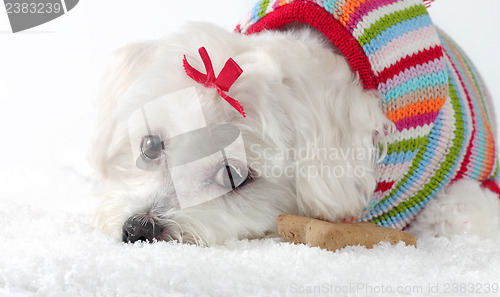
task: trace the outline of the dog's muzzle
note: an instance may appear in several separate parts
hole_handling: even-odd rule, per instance
[[[122,228],[122,238],[123,242],[128,243],[133,243],[138,241],[149,242],[157,241],[162,240],[161,236],[164,228],[161,226],[150,221],[139,220],[131,216],[124,224]]]

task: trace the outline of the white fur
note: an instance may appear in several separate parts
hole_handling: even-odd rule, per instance
[[[408,231],[417,236],[448,236],[466,234],[470,234],[478,236],[482,238],[487,238],[497,234],[500,229],[500,200],[498,195],[485,188],[481,188],[480,184],[476,181],[468,180],[459,180],[448,187],[428,203],[424,209],[418,216]]]
[[[205,245],[220,244],[231,238],[246,238],[261,237],[268,233],[276,233],[276,221],[279,214],[285,213],[302,215],[335,221],[352,216],[358,216],[371,197],[376,185],[373,172],[380,143],[384,147],[384,131],[393,127],[380,111],[378,93],[364,90],[360,81],[352,72],[345,58],[337,53],[315,30],[307,28],[292,28],[285,32],[270,32],[245,37],[207,24],[191,24],[180,33],[166,39],[128,45],[117,52],[108,70],[99,104],[98,123],[90,154],[90,161],[107,185],[97,216],[98,223],[103,230],[119,237],[123,223],[131,215],[164,227],[162,238]],[[181,209],[176,205],[169,176],[164,172],[146,172],[135,167],[128,138],[127,121],[131,113],[144,104],[160,96],[195,85],[203,95],[202,103],[207,124],[230,123],[239,127],[242,132],[249,166],[254,176],[246,185],[222,197],[197,206]],[[229,94],[244,106],[247,118],[243,117],[221,98],[214,97],[215,90],[202,87],[185,74],[181,60],[185,53],[192,66],[204,72],[197,50],[202,46],[206,47],[217,75],[230,56],[245,70],[242,75],[231,88]],[[449,214],[442,223],[435,219],[421,224],[423,229],[442,234],[455,233],[459,230],[480,234],[480,224],[490,224],[484,220],[474,219],[481,209],[477,208],[467,222],[474,222],[471,228],[463,228],[463,218],[451,219]],[[449,194],[442,194],[437,202],[430,207],[427,216],[432,216],[433,209],[456,208],[455,201],[448,206],[445,201],[456,198],[451,189]],[[308,156],[298,160],[276,157],[281,152],[301,152]],[[287,174],[274,174],[265,168],[288,168]],[[334,158],[323,154],[333,148],[344,155]],[[330,168],[343,169],[345,174],[334,174],[321,170]],[[498,204],[489,217],[498,221]],[[349,168],[357,168],[359,175],[346,174]],[[490,197],[484,190],[474,192]],[[426,233],[415,226],[419,233]],[[466,217],[467,211],[461,213]]]

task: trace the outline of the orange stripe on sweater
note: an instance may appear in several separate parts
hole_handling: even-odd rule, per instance
[[[358,8],[368,0],[350,0],[352,1],[347,1],[345,6],[343,7],[342,8],[342,13],[340,17],[339,18],[341,25],[345,27],[346,25],[350,20],[350,16],[354,13],[356,8]]]
[[[409,104],[396,110],[392,110],[388,113],[385,114],[388,119],[394,122],[413,116],[420,115],[427,113],[439,111],[445,103],[446,99],[438,97],[439,98],[425,100]]]

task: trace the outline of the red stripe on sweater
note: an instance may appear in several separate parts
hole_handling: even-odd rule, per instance
[[[391,189],[395,182],[396,181],[385,182],[387,181],[383,181],[378,183],[376,188],[375,191],[376,192],[384,192],[390,189]]]
[[[422,65],[443,57],[443,48],[439,45],[424,50],[410,56],[408,56],[400,60],[393,65],[385,69],[377,75],[377,79],[378,83],[384,83],[388,80],[399,74],[403,71],[412,67],[416,67],[418,65]]]
[[[255,24],[250,27],[246,34],[258,33],[264,30],[269,30],[278,29],[292,22],[301,22],[309,24],[324,34],[342,53],[347,59],[353,71],[358,73],[365,89],[376,89],[378,85],[375,80],[375,77],[368,59],[358,42],[333,16],[333,15],[317,4],[310,1],[295,1],[295,2],[285,5],[268,14]]]

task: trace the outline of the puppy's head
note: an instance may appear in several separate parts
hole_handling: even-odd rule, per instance
[[[276,232],[276,219],[280,213],[301,214],[332,219],[354,214],[366,204],[366,194],[373,190],[375,183],[372,177],[320,176],[313,179],[297,173],[301,166],[294,155],[298,150],[319,147],[352,146],[355,142],[375,146],[372,140],[373,130],[382,127],[372,114],[377,110],[377,98],[362,92],[344,59],[334,55],[311,36],[292,38],[275,33],[246,37],[205,24],[193,24],[181,33],[162,40],[131,44],[117,51],[108,68],[101,97],[98,102],[98,122],[90,153],[90,162],[106,184],[96,219],[102,229],[126,241],[149,240],[170,240],[207,245],[222,243],[229,238],[260,237],[269,232]],[[245,118],[219,94],[216,87],[203,85],[188,75],[183,64],[184,55],[192,67],[205,74],[205,65],[198,51],[200,47],[206,48],[216,77],[220,73],[228,59],[232,58],[244,71],[225,94],[239,101],[246,113]],[[367,171],[373,170],[372,159],[360,161]],[[346,165],[346,160],[330,160],[327,166]],[[343,106],[342,100],[330,101],[339,95],[349,97],[347,106]],[[365,124],[354,122],[353,116]],[[299,62],[296,57],[308,57]]]
[[[291,139],[286,116],[273,101],[268,99],[289,91],[281,84],[279,71],[270,57],[251,49],[254,45],[237,35],[206,24],[187,27],[182,33],[163,40],[131,44],[117,51],[107,70],[102,94],[98,102],[98,124],[90,151],[90,162],[106,184],[97,218],[100,226],[106,231],[129,240],[142,239],[175,240],[200,244],[216,244],[232,237],[256,237],[273,230],[277,214],[296,212],[294,186],[290,179],[284,176],[266,177],[258,176],[259,166],[275,166],[259,160],[267,147],[286,147]],[[248,117],[244,117],[219,95],[215,88],[209,88],[197,82],[187,75],[183,66],[184,55],[191,66],[205,74],[205,66],[198,52],[202,46],[207,49],[216,77],[230,57],[243,68],[243,73],[234,83],[227,94],[239,101]],[[203,137],[192,133],[179,134],[177,130],[186,131],[204,127],[208,130],[197,130],[209,137],[220,137],[210,142],[222,145],[222,152],[203,147]],[[199,196],[195,203],[185,204],[190,194]],[[156,155],[156,144],[160,145],[161,155]]]

